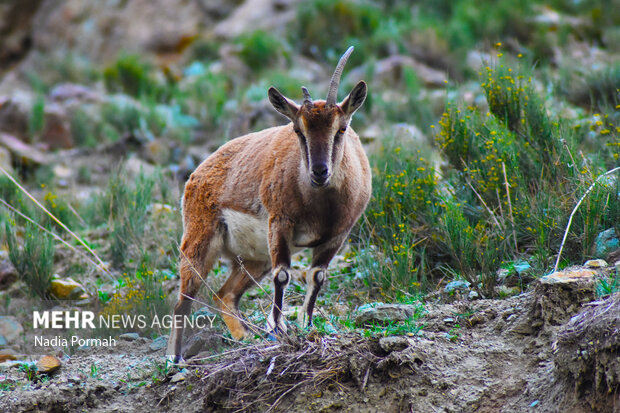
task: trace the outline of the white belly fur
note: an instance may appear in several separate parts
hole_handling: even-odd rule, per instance
[[[271,260],[269,251],[268,238],[268,217],[251,215],[230,209],[223,209],[222,216],[227,226],[227,234],[225,238],[225,243],[229,253],[236,257],[240,257],[247,260],[253,260],[269,262]],[[296,230],[294,236],[293,244],[289,245],[289,249],[292,254],[297,252],[303,249],[295,245],[303,245],[311,243],[316,237],[308,233],[305,227],[301,230]]]
[[[222,214],[228,230],[225,240],[226,246],[230,253],[234,255],[248,260],[269,261],[270,257],[268,243],[268,221],[267,217],[259,217],[252,215],[229,209],[223,209]]]

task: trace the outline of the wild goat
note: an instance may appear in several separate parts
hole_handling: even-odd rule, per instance
[[[192,302],[206,276],[221,255],[232,260],[232,273],[213,299],[219,304],[222,316],[233,337],[239,340],[249,332],[241,317],[237,305],[243,293],[259,281],[272,269],[275,295],[272,309],[268,318],[268,328],[277,335],[287,330],[282,313],[284,291],[290,280],[291,253],[304,248],[312,248],[312,266],[306,278],[307,290],[300,321],[310,325],[317,295],[326,278],[328,265],[345,241],[351,229],[365,209],[371,195],[371,174],[368,161],[358,136],[349,126],[352,115],[362,106],[367,94],[367,84],[361,80],[341,103],[336,103],[338,87],[343,68],[353,50],[351,46],[341,58],[333,74],[326,100],[313,101],[307,89],[302,87],[304,99],[300,107],[271,86],[268,92],[269,100],[276,110],[291,120],[289,124],[246,135],[227,142],[198,166],[186,183],[183,201],[184,232],[181,245],[180,274],[181,281],[179,298],[174,310],[175,317],[189,315]],[[167,353],[179,360],[183,331],[181,325],[171,331]]]

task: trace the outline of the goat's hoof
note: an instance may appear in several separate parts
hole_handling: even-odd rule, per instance
[[[185,361],[181,355],[180,354],[178,355],[168,355],[166,356],[167,360],[170,364],[174,364],[176,365],[185,363]]]
[[[275,328],[271,330],[270,330],[267,335],[267,340],[276,342],[277,341],[282,337],[283,332],[285,332],[285,330],[280,328]]]

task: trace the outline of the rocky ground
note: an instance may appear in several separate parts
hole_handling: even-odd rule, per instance
[[[61,358],[61,366],[47,374],[39,373],[29,380],[19,361],[7,361],[0,364],[0,405],[7,411],[186,411],[306,411],[525,412],[620,412],[620,396],[617,389],[620,378],[619,345],[620,295],[594,300],[594,281],[605,269],[574,268],[541,278],[528,292],[503,300],[470,300],[449,295],[426,302],[424,315],[419,319],[420,331],[397,335],[361,334],[353,331],[294,333],[280,342],[263,341],[235,344],[225,341],[218,330],[201,331],[187,342],[193,343],[195,356],[181,366],[170,366],[164,361],[162,339],[152,340],[131,335],[120,336],[117,349],[91,348]],[[377,305],[360,308],[355,314],[356,325],[379,325],[410,318],[414,305]]]

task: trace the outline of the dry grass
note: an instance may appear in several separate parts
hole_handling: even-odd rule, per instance
[[[307,336],[290,334],[277,343],[264,343],[235,349],[217,356],[209,357],[209,363],[206,367],[198,364],[208,359],[191,359],[192,366],[200,366],[199,378],[203,385],[201,391],[204,396],[203,407],[209,411],[273,411],[294,391],[303,387],[315,393],[331,385],[342,388],[352,383],[363,389],[366,385],[371,371],[381,358],[374,353],[381,351],[374,341],[363,338],[357,335],[327,336],[312,333]],[[214,362],[215,357],[220,358]]]

